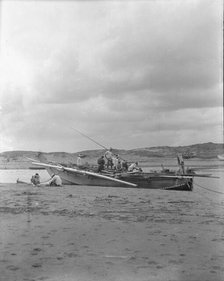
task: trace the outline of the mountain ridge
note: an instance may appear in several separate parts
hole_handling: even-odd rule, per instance
[[[159,146],[139,148],[124,150],[126,149],[113,149],[113,153],[121,155],[120,156],[130,162],[136,161],[143,162],[147,162],[151,158],[172,158],[176,157],[178,153],[186,154],[187,153],[194,155],[194,157],[202,159],[208,159],[217,158],[217,155],[224,153],[223,144],[219,143],[207,142],[208,143],[194,144],[186,146]],[[81,154],[85,155],[84,162],[87,162],[91,164],[95,164],[98,157],[104,154],[105,149],[97,149],[93,150],[84,150],[77,152],[72,153],[66,152],[46,152],[17,150],[13,151],[7,151],[0,153],[0,169],[23,168],[25,169],[31,166],[31,161],[26,158],[31,158],[38,159],[38,154],[41,153],[44,155],[47,161],[52,162],[63,164],[75,164],[77,160],[77,156],[81,153]]]

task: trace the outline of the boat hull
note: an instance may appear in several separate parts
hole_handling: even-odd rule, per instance
[[[63,185],[64,184],[77,185],[96,186],[103,186],[122,187],[127,187],[127,185],[119,182],[115,182],[107,179],[96,177],[93,175],[89,175],[82,173],[75,173],[68,171],[62,171],[55,168],[46,168],[48,172],[50,175],[57,174],[61,177]]]
[[[147,173],[135,174],[131,174],[126,173],[122,174],[119,174],[114,177],[116,179],[135,184],[138,185],[134,188],[156,189],[175,190],[188,191],[192,191],[193,187],[193,178],[189,177],[188,178],[177,176],[169,176]],[[90,175],[75,173],[69,171],[65,171],[54,168],[48,167],[46,169],[50,175],[57,174],[61,177],[63,184],[78,185],[94,186],[117,187],[131,187],[124,184],[102,178],[98,178]]]
[[[133,183],[137,184],[138,187],[151,189],[182,190],[188,191],[192,191],[193,187],[193,179],[194,178],[190,177],[172,176],[168,175],[169,176],[156,174],[146,173],[142,173],[144,174],[129,175],[127,174],[120,177],[119,179],[127,181]]]

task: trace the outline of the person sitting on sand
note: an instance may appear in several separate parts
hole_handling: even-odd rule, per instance
[[[62,186],[62,181],[59,175],[54,174],[50,177],[52,178],[44,184],[46,185],[53,186]]]
[[[36,173],[36,174],[32,176],[31,181],[32,184],[36,186],[36,185],[40,184],[40,177],[38,173]]]

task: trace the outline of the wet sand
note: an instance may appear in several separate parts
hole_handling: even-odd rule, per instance
[[[1,233],[0,238],[0,281],[35,281],[39,280],[54,281],[86,281],[90,280],[99,281],[139,281],[176,281],[219,281],[224,280],[224,222],[223,218],[224,202],[224,195],[212,194],[205,190],[189,192],[134,189],[74,186],[58,187],[34,187],[23,184],[0,184],[1,191],[0,210]]]

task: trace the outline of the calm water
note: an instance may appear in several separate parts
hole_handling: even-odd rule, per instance
[[[18,169],[14,169],[10,170],[10,169],[8,170],[0,170],[0,183],[16,183],[16,180],[19,178],[21,181],[30,182],[31,176],[38,172],[41,178],[41,181],[44,181],[50,178],[50,177],[47,171],[46,170],[42,170]]]

